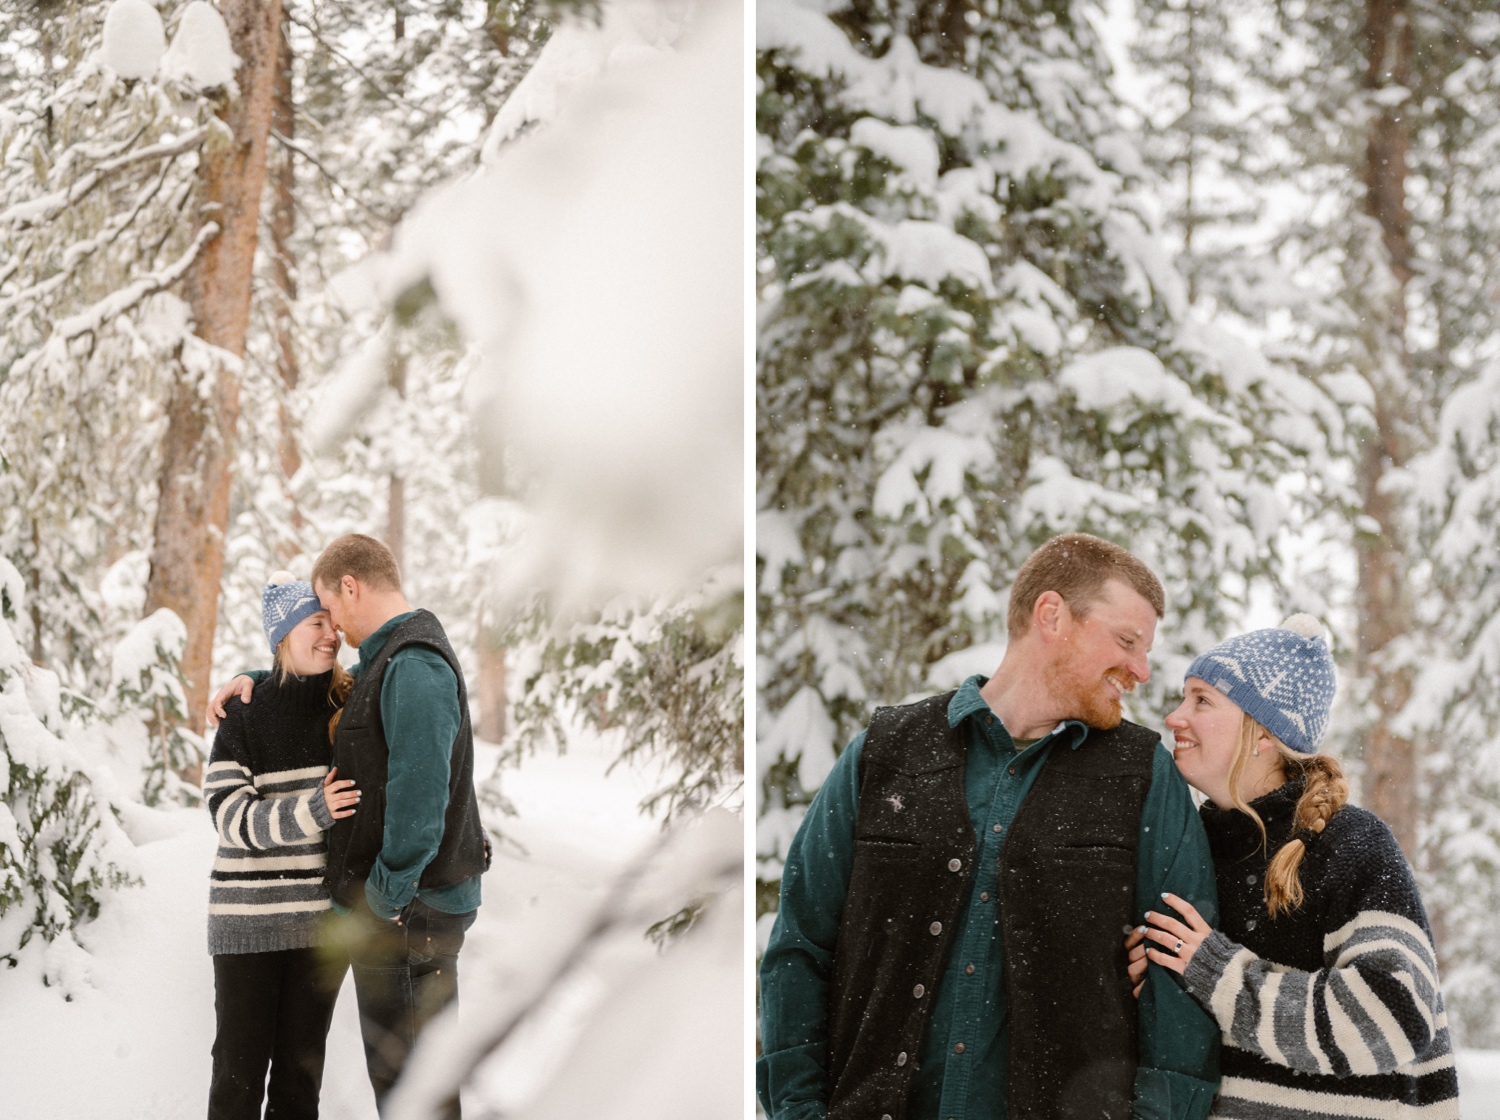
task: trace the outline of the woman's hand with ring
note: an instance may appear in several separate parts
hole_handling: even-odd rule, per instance
[[[1183,922],[1163,913],[1147,912],[1145,916],[1149,924],[1145,929],[1145,938],[1154,944],[1148,945],[1146,951],[1149,961],[1183,974],[1200,944],[1213,930],[1190,903],[1170,893],[1165,893],[1161,896],[1168,906],[1183,916]]]

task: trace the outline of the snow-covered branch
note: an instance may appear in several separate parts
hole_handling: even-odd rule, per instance
[[[188,249],[175,261],[166,267],[141,277],[78,313],[58,321],[46,343],[17,361],[11,371],[11,377],[22,377],[46,357],[57,355],[72,339],[100,330],[105,324],[138,305],[141,301],[179,281],[197,258],[204,245],[220,233],[218,223],[210,222],[201,228]]]
[[[94,190],[108,175],[125,167],[151,160],[171,157],[198,147],[207,135],[208,127],[199,127],[176,139],[148,146],[101,162],[69,186],[39,197],[15,204],[0,213],[0,225],[20,224],[24,226],[47,221],[78,202]]]

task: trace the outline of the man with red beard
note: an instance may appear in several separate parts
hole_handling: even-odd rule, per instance
[[[762,1055],[758,1063],[759,1099],[773,1120],[1203,1120],[1218,1081],[1217,1027],[1165,969],[1150,970],[1138,1001],[1132,998],[1122,938],[1168,891],[1216,914],[1215,879],[1207,841],[1187,788],[1156,733],[1122,720],[1122,696],[1150,678],[1147,658],[1165,602],[1160,582],[1140,560],[1115,544],[1084,534],[1066,534],[1044,544],[1021,566],[1010,595],[1007,651],[992,677],[973,676],[955,691],[902,707],[881,708],[844,752],[807,812],[787,855],[779,910],[761,966]]]

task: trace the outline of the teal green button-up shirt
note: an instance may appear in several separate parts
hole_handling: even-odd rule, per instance
[[[1068,720],[1021,752],[978,691],[986,678],[976,675],[963,684],[948,707],[949,723],[969,731],[965,794],[978,845],[978,866],[969,888],[911,1085],[910,1120],[1007,1120],[1008,1004],[994,881],[1009,826],[1052,751],[1078,748],[1089,732],[1082,722]],[[762,1054],[757,1067],[760,1101],[773,1120],[822,1120],[830,1088],[826,1072],[827,1012],[833,953],[853,859],[861,732],[843,753],[810,807],[786,858],[779,911],[761,967]],[[1134,1112],[1139,1120],[1200,1120],[1207,1115],[1218,1080],[1218,1031],[1212,1019],[1188,996],[1173,972],[1151,967],[1139,1003],[1139,1049]],[[1143,921],[1146,909],[1161,909],[1160,894],[1168,890],[1192,902],[1211,924],[1217,916],[1214,870],[1202,824],[1168,750],[1158,751],[1141,818],[1137,859],[1136,921]]]

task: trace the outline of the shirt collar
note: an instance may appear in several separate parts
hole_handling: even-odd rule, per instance
[[[397,615],[388,620],[365,638],[358,649],[361,666],[372,662],[389,639],[395,628],[416,615],[416,610]]]
[[[988,678],[981,674],[976,674],[965,680],[955,693],[948,707],[947,714],[950,727],[956,727],[964,720],[978,713],[989,713],[991,709],[979,691]],[[1082,745],[1088,735],[1088,727],[1083,721],[1070,719],[1062,721],[1042,738],[1048,738],[1066,730],[1072,737],[1071,746],[1074,750]]]

